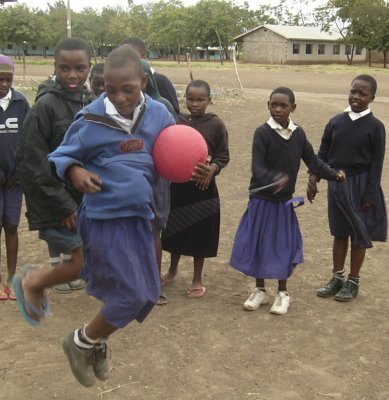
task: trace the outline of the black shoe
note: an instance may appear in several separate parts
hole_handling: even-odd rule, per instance
[[[94,347],[93,352],[93,370],[96,377],[100,380],[107,380],[109,376],[109,369],[107,359],[108,346],[104,343],[102,343]]]
[[[359,285],[353,281],[349,279],[344,283],[344,284],[342,288],[335,296],[335,300],[342,302],[347,302],[352,300],[357,297],[358,293]]]
[[[344,283],[344,279],[343,276],[341,276],[334,274],[330,281],[327,284],[327,285],[321,288],[317,289],[317,293],[316,291],[317,296],[327,298],[335,295],[341,290]]]

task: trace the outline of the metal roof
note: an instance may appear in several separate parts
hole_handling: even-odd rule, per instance
[[[265,24],[251,30],[234,38],[235,42],[250,34],[260,29],[267,29],[287,39],[292,40],[306,40],[329,41],[335,41],[341,38],[340,32],[332,31],[327,32],[322,30],[318,27],[296,26],[291,26],[275,25]]]

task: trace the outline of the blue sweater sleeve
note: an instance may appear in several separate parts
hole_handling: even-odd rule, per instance
[[[76,164],[83,167],[87,152],[80,138],[80,132],[83,128],[82,123],[82,118],[72,123],[67,132],[61,145],[54,151],[47,156],[50,162],[54,163],[57,175],[63,180],[67,182],[67,178],[66,174],[69,167]]]

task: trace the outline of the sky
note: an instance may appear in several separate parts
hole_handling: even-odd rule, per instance
[[[75,11],[80,11],[84,8],[89,6],[95,9],[101,10],[105,6],[112,6],[110,7],[120,6],[125,8],[128,4],[127,0],[69,0],[71,9]],[[23,3],[32,8],[39,8],[43,10],[47,9],[47,4],[54,4],[56,0],[18,0],[18,3]],[[253,9],[262,4],[271,3],[277,4],[279,0],[249,0],[248,2]],[[198,0],[183,0],[184,5],[191,5],[196,4]],[[139,4],[150,2],[146,0],[135,0],[134,3]],[[235,0],[235,3],[243,6],[244,0]],[[65,4],[67,4],[67,0],[64,0]]]

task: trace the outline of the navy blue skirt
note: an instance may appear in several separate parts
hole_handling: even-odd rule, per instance
[[[139,217],[132,217],[104,220],[90,219],[86,216],[82,206],[78,215],[78,229],[84,244],[85,263],[80,275],[87,283],[87,293],[103,302],[102,314],[105,320],[117,328],[121,328],[135,319],[139,322],[143,321],[152,309],[159,297],[160,289],[160,277],[156,259],[155,246],[150,221]]]
[[[362,203],[368,179],[368,171],[360,174],[348,176],[344,182],[328,181],[328,216],[331,235],[338,237],[346,237],[350,236],[353,244],[358,247],[367,248],[372,247],[372,241],[380,241],[385,242],[387,237],[387,214],[384,196],[381,187],[377,197],[375,206],[367,211],[362,211]]]
[[[299,225],[293,204],[286,202],[275,202],[254,198],[249,201],[247,209],[240,222],[236,235],[233,247],[230,263],[234,268],[247,275],[260,279],[273,279],[284,280],[289,278],[297,264],[303,262],[303,241]]]

